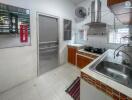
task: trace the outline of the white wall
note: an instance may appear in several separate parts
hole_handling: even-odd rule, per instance
[[[80,100],[114,100],[109,96],[107,95],[103,92],[99,90],[93,86],[82,79],[81,78],[81,82],[80,85],[81,83],[80,88]]]
[[[117,48],[118,45],[114,44],[109,44],[108,41],[108,34],[104,36],[94,35],[93,36],[91,35],[88,36],[88,41],[85,41],[85,44],[88,45],[96,47],[106,48],[110,48],[112,49]],[[107,0],[101,0],[102,4],[102,22],[107,23],[109,25],[113,25],[114,19],[114,17],[113,12],[112,14],[110,10],[107,6]],[[76,18],[77,23],[76,27],[77,25],[77,31],[81,29],[84,29],[85,26],[83,26],[87,23],[90,23],[91,21],[91,13],[90,16],[87,17],[83,20],[79,20],[81,19]],[[81,6],[87,8],[85,9],[91,8],[91,1],[93,0],[87,0],[83,2],[76,6],[76,8]],[[122,24],[117,20],[116,19],[116,24],[118,25]]]
[[[61,64],[65,63],[66,61],[67,56],[66,51],[66,42],[63,41],[63,18],[66,18],[71,19],[74,21],[73,18],[74,18],[74,5],[68,0],[0,0],[1,4],[2,3],[8,4],[20,7],[27,8],[31,10],[31,38],[32,46],[20,47],[11,48],[1,49],[0,52],[0,92],[2,92],[16,85],[26,81],[33,78],[37,76],[37,37],[36,20],[36,12],[40,12],[53,15],[60,17],[60,40],[60,52],[59,50],[60,56],[60,60]],[[75,27],[73,27],[73,30],[75,30]],[[75,26],[75,25],[73,22],[73,26]]]
[[[102,4],[102,10],[101,8],[102,12],[102,22],[109,24],[113,24],[113,20],[114,16],[111,12],[107,6],[107,0],[101,0]],[[76,6],[76,7],[80,7],[81,6],[86,8],[86,9],[90,8],[91,10],[91,1],[93,0],[85,0],[85,1]],[[91,20],[91,13],[88,17],[81,21],[77,20],[79,21],[77,26],[80,27],[80,25],[83,25],[90,22]]]

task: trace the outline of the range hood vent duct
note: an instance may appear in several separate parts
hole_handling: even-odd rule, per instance
[[[102,28],[106,27],[106,23],[102,23],[101,20],[101,1],[99,0],[95,0],[91,2],[91,22],[86,24],[87,25],[91,28],[99,28],[104,27]]]

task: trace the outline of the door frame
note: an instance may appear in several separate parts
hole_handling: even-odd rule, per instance
[[[39,64],[40,66],[39,61],[39,17],[40,15],[53,18],[57,19],[58,23],[58,65],[60,65],[60,17],[48,14],[40,12],[37,12],[36,15],[36,20],[37,24],[36,22],[37,26],[36,25],[37,29],[36,31],[37,33],[37,76],[40,76],[39,71]]]

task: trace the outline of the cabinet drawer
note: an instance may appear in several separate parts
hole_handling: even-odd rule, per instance
[[[90,53],[78,52],[78,54],[84,55],[89,57],[95,59],[99,56],[91,54]]]

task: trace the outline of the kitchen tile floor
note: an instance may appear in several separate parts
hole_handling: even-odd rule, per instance
[[[37,78],[19,86],[8,91],[2,94],[0,94],[0,100],[72,100],[72,99],[65,91],[76,78],[76,77],[80,75],[80,72],[78,68],[69,64],[65,64],[49,72],[48,72],[41,76]]]

